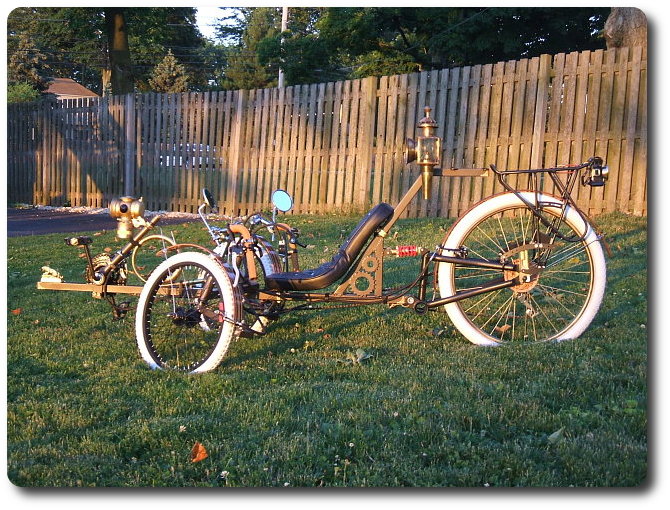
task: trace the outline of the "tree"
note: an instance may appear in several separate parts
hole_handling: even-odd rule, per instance
[[[611,12],[606,21],[603,32],[606,42],[608,48],[621,47],[629,47],[647,44],[647,23],[645,15],[640,9],[634,8],[612,8]]]
[[[9,57],[8,62],[8,81],[11,83],[25,83],[35,90],[40,91],[46,89],[47,85],[44,74],[48,67],[45,63],[47,56],[37,48],[33,48],[26,33],[22,33],[17,36],[18,42],[16,49]]]
[[[113,94],[123,94],[132,93],[134,90],[132,66],[128,41],[128,33],[125,18],[125,14],[123,8],[106,8],[104,13],[107,31],[109,63],[111,87]]]
[[[30,102],[39,100],[41,96],[40,92],[29,83],[27,82],[16,82],[14,83],[9,83],[7,91],[7,102],[9,103]]]
[[[337,62],[333,57],[326,39],[320,36],[317,25],[324,8],[290,8],[287,30],[282,33],[277,32],[273,35],[264,37],[257,45],[257,50],[259,61],[262,65],[268,66],[275,72],[282,68],[287,84],[297,84],[332,81],[345,78],[347,73],[341,71]]]
[[[237,9],[233,24],[220,27],[218,31],[220,37],[233,43],[229,48],[224,86],[230,89],[250,89],[261,88],[275,85],[278,69],[269,63],[260,61],[258,50],[261,41],[274,38],[280,33],[279,24],[281,14],[277,8],[260,7]]]
[[[285,72],[288,84],[319,82],[347,78],[359,78],[372,75],[396,74],[533,57],[543,53],[555,53],[602,48],[603,42],[600,33],[609,8],[569,8],[451,7],[429,8],[401,7],[330,7],[326,8],[290,8],[288,30],[281,34],[278,30],[280,14],[277,8],[252,8],[238,9],[219,30],[220,37],[234,48],[235,60],[227,70],[231,83],[234,87],[271,85],[280,66]],[[258,80],[237,79],[241,68],[248,74],[253,70]],[[259,30],[261,13],[267,17],[263,30]]]
[[[388,63],[396,61],[399,73],[411,68],[418,70],[490,63],[503,60],[533,57],[543,53],[556,53],[603,47],[597,35],[609,10],[600,8],[492,8],[470,7],[446,8],[353,8],[327,8],[318,23],[320,37],[325,38],[332,51],[344,63],[356,69],[367,66],[374,73],[380,70],[377,62],[386,73],[394,68]]]
[[[188,91],[188,85],[186,73],[184,66],[178,63],[171,51],[169,49],[167,55],[154,69],[149,80],[149,83],[154,91],[164,93],[176,93]]]
[[[37,69],[44,76],[68,77],[99,93],[103,91],[102,75],[110,73],[108,53],[109,46],[104,8],[92,7],[40,8],[15,8],[8,16],[7,46],[9,59],[17,53],[21,36],[27,37],[31,50],[41,51],[46,58]],[[131,52],[134,84],[137,90],[148,90],[148,78],[151,71],[165,55],[168,49],[172,49],[174,55],[187,69],[192,87],[207,87],[208,74],[200,54],[205,42],[195,23],[195,9],[185,7],[135,8],[125,7],[123,12],[127,29],[128,47]]]

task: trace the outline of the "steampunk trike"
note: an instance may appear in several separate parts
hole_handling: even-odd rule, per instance
[[[600,235],[570,196],[576,185],[603,186],[609,173],[601,158],[594,157],[579,165],[552,168],[500,171],[493,164],[487,169],[440,169],[440,138],[434,135],[437,126],[428,109],[419,124],[421,134],[415,143],[408,139],[406,161],[416,160],[422,172],[395,207],[383,202],[370,209],[330,260],[313,269],[300,269],[298,260],[299,230],[257,213],[222,227],[211,225],[204,211],[217,207],[212,193],[204,189],[200,215],[214,244],[212,248],[188,243],[172,243],[163,250],[168,257],[152,271],[140,293],[134,321],[139,352],[150,367],[191,372],[208,372],[220,364],[232,341],[241,335],[263,335],[272,321],[292,311],[331,304],[403,306],[420,314],[445,310],[454,325],[470,342],[491,347],[509,342],[535,342],[560,341],[577,337],[590,325],[601,304],[605,290],[606,266]],[[425,200],[431,196],[431,180],[440,176],[495,176],[506,191],[480,201],[457,220],[437,247],[407,246],[385,247],[388,234],[421,189]],[[384,262],[387,257],[421,257],[420,269],[410,283],[400,288],[384,288]],[[274,211],[290,210],[291,198],[279,189],[273,196]],[[554,195],[539,191],[541,175],[550,177],[558,193]],[[528,189],[518,190],[508,183],[510,175],[527,176]]]

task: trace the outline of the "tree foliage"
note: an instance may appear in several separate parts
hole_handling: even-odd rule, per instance
[[[170,50],[178,63],[184,66],[190,90],[256,88],[275,86],[280,68],[284,71],[287,85],[413,72],[531,57],[544,53],[550,54],[606,47],[601,34],[610,8],[575,7],[563,8],[537,7],[353,7],[291,8],[287,30],[281,32],[281,8],[269,7],[225,8],[222,12],[217,42],[206,41],[196,27],[196,9],[187,7],[124,8],[135,87],[138,91],[151,90],[150,77],[155,66]],[[8,60],[10,80],[39,84],[45,76],[69,77],[101,93],[101,76],[109,66],[104,8],[94,7],[44,8],[16,8],[8,17]]]
[[[280,33],[280,26],[281,14],[277,8],[265,7],[257,8],[242,8],[237,10],[236,23],[220,27],[219,32],[220,36],[232,43],[229,47],[228,58],[228,64],[226,68],[224,87],[234,89],[249,89],[266,87],[276,84],[275,69],[266,62],[262,62],[259,56],[259,45],[273,40]]]
[[[7,102],[9,103],[30,102],[35,101],[40,99],[40,91],[35,88],[32,84],[24,81],[18,81],[20,82],[8,83],[7,91]]]
[[[543,53],[556,53],[605,47],[600,34],[609,8],[509,8],[455,7],[433,8],[398,7],[331,7],[327,8],[291,8],[288,30],[283,34],[269,33],[249,47],[242,39],[240,50],[248,48],[258,55],[260,63],[285,70],[288,83],[306,83],[336,79],[401,73],[487,63],[536,56]],[[254,9],[247,9],[241,23],[228,31],[243,34],[249,26],[242,21],[252,19]],[[279,15],[275,9],[275,24]]]
[[[102,92],[102,72],[109,68],[108,49],[104,11],[102,7],[41,7],[37,8],[18,8],[12,11],[8,17],[7,47],[9,59],[15,58],[21,60],[28,50],[46,56],[35,69],[40,76],[69,77],[98,93]],[[180,7],[138,8],[125,7],[123,10],[128,29],[128,37],[135,85],[138,90],[148,90],[148,78],[157,61],[161,60],[170,48],[178,60],[186,67],[193,87],[205,87],[207,83],[207,74],[198,53],[206,42],[196,27],[195,8]],[[28,47],[21,47],[21,39],[28,40]]]
[[[155,92],[166,93],[176,93],[188,91],[188,82],[184,66],[178,63],[171,50],[170,49],[164,59],[154,68],[149,79],[149,84]]]
[[[600,8],[491,8],[471,7],[427,8],[352,8],[327,8],[318,23],[320,37],[324,38],[334,55],[351,68],[351,74],[358,77],[365,76],[490,63],[505,60],[532,57],[544,53],[554,53],[591,49],[605,46],[598,36],[609,10]]]

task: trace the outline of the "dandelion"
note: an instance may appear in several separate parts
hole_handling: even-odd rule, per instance
[[[286,487],[290,486],[290,482],[285,482],[284,485],[284,487]]]
[[[356,445],[352,442],[349,442],[348,445],[351,449],[352,448]]]
[[[228,471],[225,470],[220,473],[219,478],[223,480],[226,480],[229,475],[229,471]]]

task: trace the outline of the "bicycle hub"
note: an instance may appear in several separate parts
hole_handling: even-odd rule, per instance
[[[133,224],[133,219],[141,217],[146,209],[141,197],[139,200],[129,196],[125,196],[112,200],[109,207],[110,213],[112,217],[117,219],[117,237],[121,239],[128,239],[132,237],[134,225]]]

